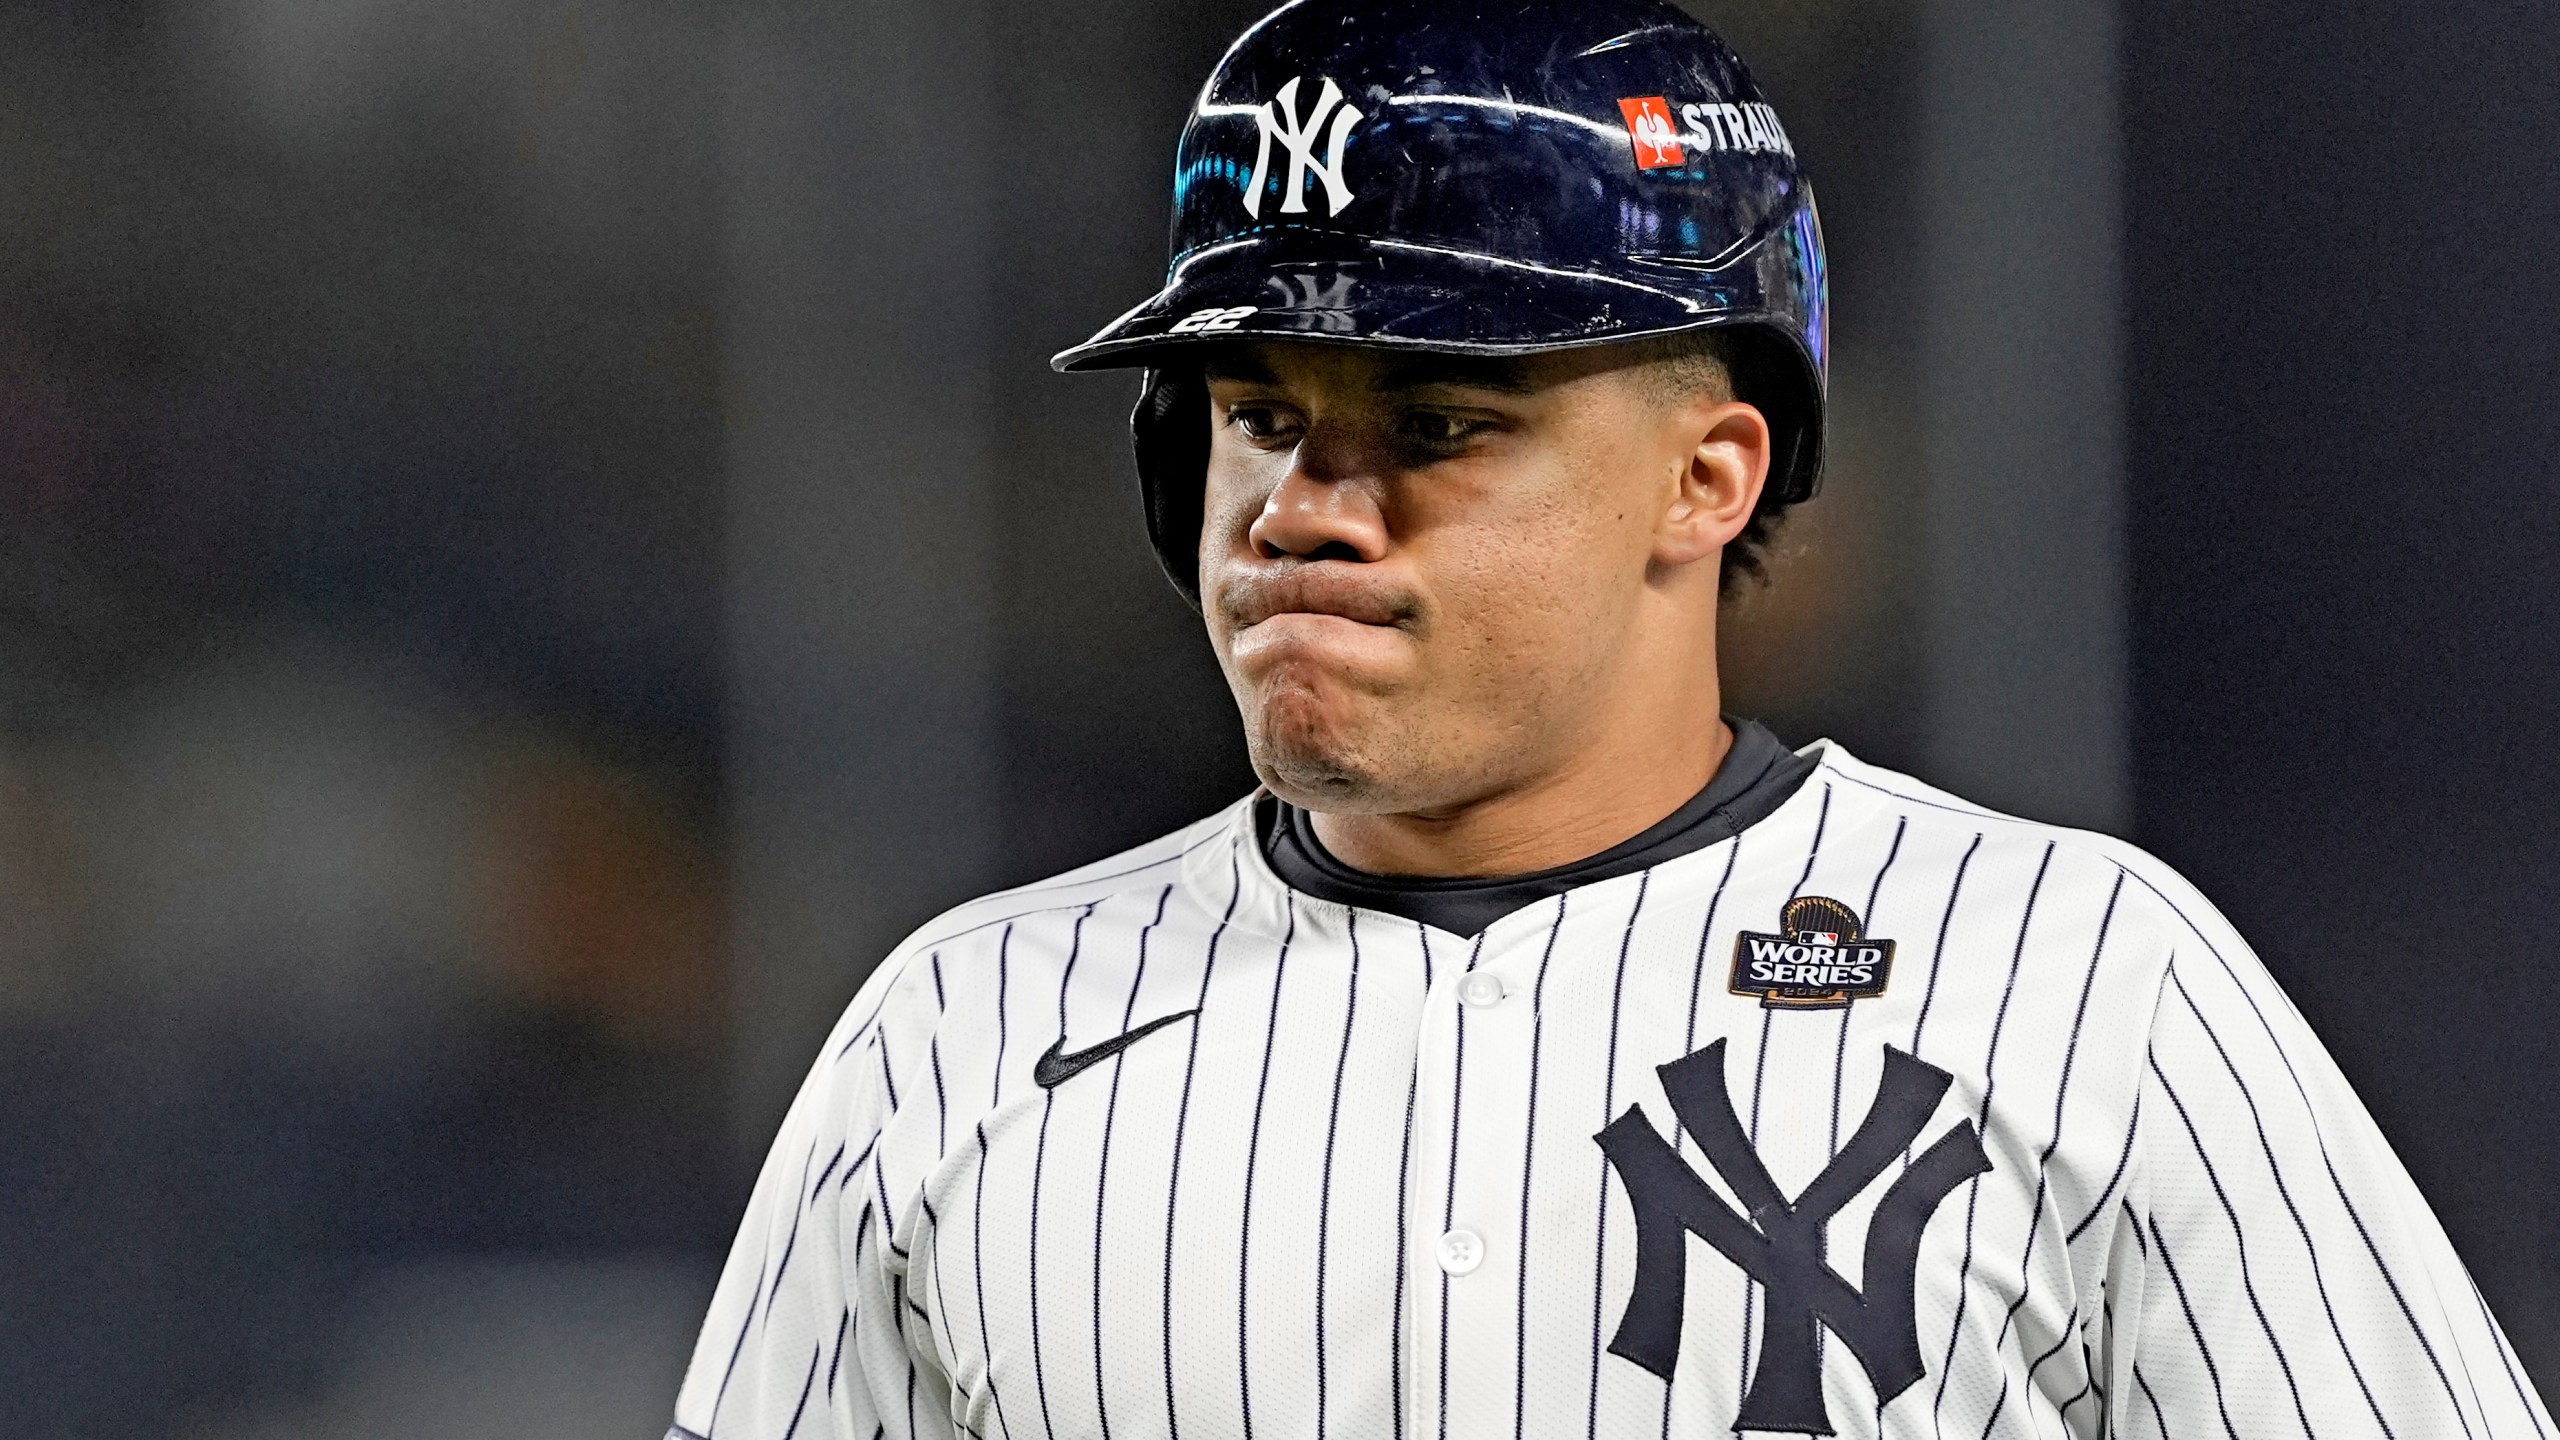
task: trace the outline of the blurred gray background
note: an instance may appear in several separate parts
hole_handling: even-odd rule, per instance
[[[1154,286],[1173,136],[1199,80],[1260,0],[734,4],[679,0],[0,0],[0,1162],[0,1384],[17,1430],[65,1437],[654,1436],[764,1139],[815,1043],[876,955],[939,907],[1135,844],[1249,785],[1208,649],[1146,553],[1123,444],[1127,378],[1056,378],[1043,362]],[[2305,8],[2262,0],[1734,0],[1701,10],[1748,56],[1817,175],[1834,260],[1836,459],[1825,496],[1788,529],[1774,584],[1733,615],[1733,708],[2027,814],[2123,830],[2188,871],[2253,936],[2401,1147],[2547,1390],[2560,1382],[2560,1124],[2547,1109],[2560,1004],[2540,938],[2560,931],[2560,501],[2555,500],[2560,115],[2546,93],[2560,10],[2479,0]]]

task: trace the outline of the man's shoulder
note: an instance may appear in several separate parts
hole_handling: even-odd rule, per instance
[[[948,1008],[1000,1002],[1000,969],[1009,965],[1016,982],[1067,959],[1077,916],[1095,911],[1153,909],[1196,880],[1203,867],[1225,874],[1224,853],[1245,823],[1248,798],[1157,838],[1055,875],[980,896],[945,910],[911,932],[873,970],[840,1018],[835,1044],[844,1047],[884,1025],[891,1031],[928,1025]]]
[[[2138,912],[2147,912],[2162,926],[2216,951],[2245,954],[2248,948],[2217,909],[2179,870],[2135,844],[2111,834],[2009,814],[1963,798],[1909,774],[1859,760],[1837,744],[1826,741],[1806,749],[1818,758],[1816,776],[1833,784],[1835,795],[1922,832],[1935,832],[1989,852],[2023,853],[2054,882],[2097,886],[2113,893],[2121,883],[2121,900]]]
[[[1202,857],[1218,851],[1245,828],[1247,797],[1167,834],[1063,872],[969,900],[947,910],[917,928],[891,955],[894,960],[993,935],[1009,924],[1039,916],[1103,905],[1125,896],[1157,896],[1168,886],[1179,887]]]

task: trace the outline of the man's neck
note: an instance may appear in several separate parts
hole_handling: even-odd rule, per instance
[[[1379,875],[1493,877],[1527,874],[1573,863],[1630,840],[1677,810],[1711,781],[1734,743],[1732,730],[1718,718],[1710,724],[1657,733],[1652,741],[1595,748],[1538,780],[1442,811],[1383,814],[1314,813],[1316,834],[1333,857],[1356,869]]]

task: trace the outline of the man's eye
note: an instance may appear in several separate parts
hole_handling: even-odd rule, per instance
[[[1228,420],[1247,440],[1259,443],[1269,443],[1285,435],[1287,427],[1283,417],[1273,408],[1256,406],[1237,406],[1228,411]]]
[[[1411,411],[1403,419],[1401,428],[1406,440],[1426,448],[1444,450],[1461,447],[1490,427],[1489,422],[1468,417],[1433,411]]]

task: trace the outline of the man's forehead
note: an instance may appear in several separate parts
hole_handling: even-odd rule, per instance
[[[1209,353],[1203,370],[1209,380],[1272,385],[1319,381],[1354,384],[1382,392],[1414,391],[1438,387],[1465,388],[1520,394],[1540,390],[1564,377],[1548,355],[1485,355],[1393,350],[1317,342],[1281,340],[1222,346]]]

